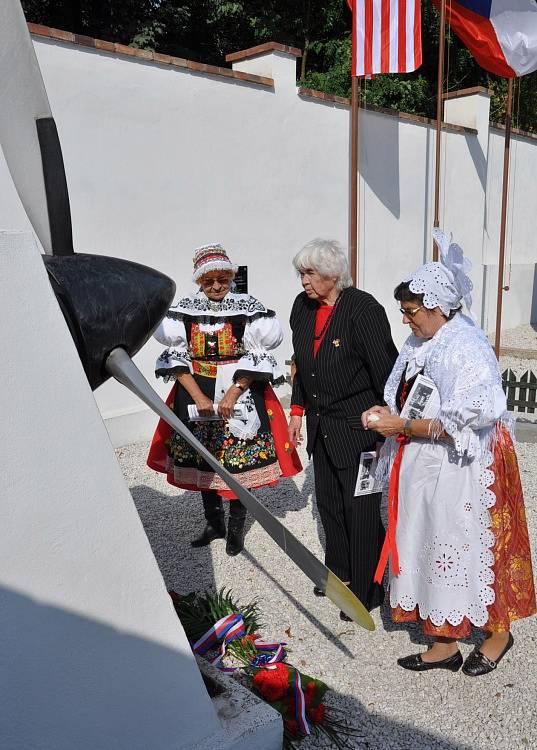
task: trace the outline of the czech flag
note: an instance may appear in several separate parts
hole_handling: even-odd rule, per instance
[[[446,0],[445,10],[447,20],[453,30],[470,51],[480,66],[489,71],[500,76],[511,78],[524,75],[537,70],[537,0]],[[441,4],[440,0],[433,0],[434,5],[439,9]]]

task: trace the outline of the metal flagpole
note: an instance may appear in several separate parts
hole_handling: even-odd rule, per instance
[[[498,359],[500,354],[501,325],[504,281],[505,242],[506,238],[507,213],[509,169],[511,130],[512,108],[513,78],[508,78],[508,90],[506,111],[505,130],[503,174],[501,215],[500,236],[499,259],[497,297],[495,341],[495,352]]]
[[[352,76],[351,103],[351,114],[350,118],[351,138],[350,191],[350,226],[349,230],[350,234],[349,240],[350,252],[350,270],[354,286],[358,286],[358,158],[359,107],[360,85],[360,79],[356,76]]]
[[[437,77],[437,101],[436,124],[435,165],[435,191],[434,214],[434,229],[440,226],[439,214],[440,198],[440,188],[441,154],[440,150],[441,144],[441,127],[443,112],[443,87],[444,65],[445,27],[445,0],[441,0],[440,17],[439,40],[438,72]],[[433,242],[433,260],[438,261],[439,254],[436,242]]]

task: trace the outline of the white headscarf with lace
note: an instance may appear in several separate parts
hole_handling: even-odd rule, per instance
[[[428,309],[439,308],[445,316],[449,317],[451,311],[459,308],[463,299],[470,313],[472,302],[471,292],[474,286],[467,274],[472,266],[471,261],[464,257],[463,252],[459,245],[452,242],[452,235],[448,236],[439,229],[433,229],[433,236],[439,247],[440,251],[441,262],[430,262],[423,265],[409,277],[409,290],[416,294],[424,294],[423,304]]]

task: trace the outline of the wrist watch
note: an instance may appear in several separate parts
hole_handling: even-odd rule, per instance
[[[406,420],[405,420],[402,432],[405,437],[410,438],[412,437],[412,420],[408,419]]]

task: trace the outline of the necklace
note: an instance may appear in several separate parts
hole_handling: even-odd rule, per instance
[[[323,337],[326,330],[335,312],[337,306],[339,302],[341,296],[341,292],[340,292],[334,303],[330,312],[326,319],[324,325],[318,335],[314,335],[314,340],[317,341]]]

